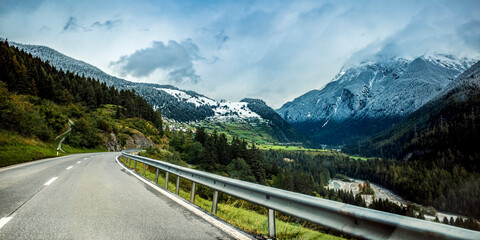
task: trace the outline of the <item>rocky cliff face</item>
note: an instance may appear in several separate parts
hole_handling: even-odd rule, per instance
[[[148,148],[156,148],[156,147],[155,143],[146,137],[141,132],[137,132],[128,136],[125,141],[125,145],[123,147],[117,136],[113,133],[111,133],[107,136],[106,141],[104,144],[108,150],[109,151],[120,151],[124,149]]]
[[[121,151],[122,149],[122,147],[115,134],[114,133],[110,133],[108,136],[108,141],[107,139],[106,146],[108,151]]]
[[[138,132],[131,135],[127,138],[125,146],[126,149],[143,148],[156,148],[156,145],[149,139],[145,137],[142,133]]]
[[[447,55],[426,55],[411,60],[399,58],[378,59],[374,61],[364,62],[355,66],[343,67],[337,76],[321,90],[313,90],[284,105],[277,111],[286,121],[318,143],[333,144],[341,144],[348,143],[383,130],[391,126],[407,115],[416,110],[437,95],[452,81],[475,62],[474,60]]]

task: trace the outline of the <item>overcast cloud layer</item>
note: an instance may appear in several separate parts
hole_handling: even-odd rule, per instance
[[[480,1],[363,1],[241,1],[237,2],[217,1],[98,1],[89,0],[79,1],[5,0],[0,9],[0,36],[16,42],[49,46],[65,54],[92,64],[110,74],[130,80],[174,85],[178,87],[195,91],[217,99],[239,100],[245,97],[263,98],[269,105],[276,108],[309,90],[321,88],[328,83],[344,64],[353,64],[377,55],[413,57],[428,53],[448,53],[463,56],[478,57],[480,48]]]

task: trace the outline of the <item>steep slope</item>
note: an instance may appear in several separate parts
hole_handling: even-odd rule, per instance
[[[437,165],[449,167],[459,164],[470,171],[480,172],[480,152],[478,145],[480,138],[480,61],[462,74],[454,81],[449,84],[441,94],[411,114],[396,126],[385,131],[358,144],[347,146],[344,151],[371,156],[377,156],[407,160],[435,161]]]
[[[401,58],[384,58],[373,61],[364,62],[356,66],[342,68],[335,78],[321,90],[313,90],[284,105],[277,111],[286,121],[318,143],[333,144],[340,144],[351,143],[366,136],[373,134],[388,128],[410,113],[422,106],[439,93],[457,76],[473,64],[473,60],[464,58],[459,59],[450,55],[425,55],[412,60]]]
[[[308,142],[309,140],[304,137],[291,127],[284,125],[289,123],[276,120],[265,119],[252,109],[249,108],[247,102],[216,101],[193,91],[182,90],[170,85],[161,85],[157,84],[132,82],[108,75],[96,67],[82,61],[76,60],[45,46],[29,45],[17,43],[9,42],[10,45],[15,46],[32,55],[50,63],[57,68],[62,70],[96,79],[120,90],[133,90],[155,108],[161,110],[163,117],[172,120],[180,122],[197,122],[195,125],[209,126],[209,124],[203,124],[198,122],[207,121],[208,123],[225,122],[237,124],[246,126],[246,129],[251,129],[250,125],[260,124],[263,126],[260,131],[259,135],[271,135],[270,139],[276,143],[291,143]],[[270,112],[275,112],[264,103],[263,109],[268,108]]]
[[[265,102],[259,99],[244,98],[241,102],[247,103],[247,107],[257,114],[263,119],[267,120],[269,124],[272,128],[277,139],[281,142],[285,143],[293,141],[297,141],[301,144],[304,143],[305,145],[312,146],[312,144],[309,139],[304,136],[297,131],[289,124],[284,120],[281,117],[277,112],[268,106],[267,106]]]
[[[107,87],[105,83],[57,70],[49,64],[24,52],[10,46],[4,42],[0,41],[0,152],[0,166],[8,165],[57,155],[57,147],[62,140],[53,137],[65,131],[67,125],[72,119],[74,123],[62,147],[65,152],[72,153],[86,151],[112,150],[118,151],[123,148],[154,147],[162,142],[163,129],[160,114],[153,109],[145,100],[131,91],[119,91],[111,87]]]
[[[53,66],[64,71],[96,79],[120,90],[135,90],[137,94],[143,97],[150,104],[156,108],[161,109],[162,113],[165,117],[181,121],[190,121],[201,120],[214,114],[210,107],[202,106],[197,106],[188,102],[178,100],[178,99],[165,91],[158,89],[163,89],[180,90],[170,85],[164,85],[132,82],[109,75],[97,68],[85,62],[74,59],[48,47],[35,45],[31,45],[9,42],[10,46],[15,46],[24,51],[31,54],[35,57],[38,57],[44,61],[48,61]],[[190,92],[191,95],[200,95],[193,92]]]

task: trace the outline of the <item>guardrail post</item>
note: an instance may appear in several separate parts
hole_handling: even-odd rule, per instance
[[[275,214],[275,210],[272,209],[268,209],[268,233],[269,237],[274,238],[276,238],[276,231]]]
[[[169,176],[169,172],[166,172],[165,183],[165,189],[169,190],[168,189],[168,184]]]
[[[137,161],[135,159],[134,168],[135,170],[137,166]]]
[[[213,195],[212,204],[212,208],[211,213],[214,215],[216,215],[217,210],[218,198],[218,192],[219,191],[215,190]]]
[[[180,181],[180,176],[177,176],[176,185],[175,193],[178,195],[179,195]]]
[[[146,165],[147,164],[143,163],[143,175],[145,175],[146,171]]]
[[[196,185],[196,183],[194,182],[192,182],[191,191],[190,202],[194,203],[195,199]]]
[[[155,183],[158,183],[159,171],[161,169],[157,168],[156,170]]]

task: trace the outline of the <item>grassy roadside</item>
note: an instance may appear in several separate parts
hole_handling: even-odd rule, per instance
[[[256,211],[242,208],[243,202],[245,201],[237,200],[223,196],[219,202],[216,216],[220,218],[242,230],[255,235],[267,235],[268,231],[267,216]],[[339,237],[330,235],[309,229],[304,227],[299,224],[285,222],[278,219],[276,220],[277,234],[277,239],[344,239]],[[210,212],[212,204],[211,199],[207,199],[199,196],[199,193],[195,198],[195,204],[205,210]],[[186,180],[182,180],[179,195],[186,200],[190,200],[190,182]],[[176,176],[170,174],[168,186],[168,190],[175,192],[175,182]],[[155,177],[155,173],[153,168],[147,168],[145,176],[154,182]],[[165,177],[164,172],[161,171],[158,182],[158,186],[165,186]],[[138,162],[135,171],[141,175],[143,172],[143,164]],[[131,166],[121,156],[120,160],[129,168],[133,168],[133,160]],[[206,189],[197,185],[197,194]]]
[[[0,131],[0,167],[3,167],[15,164],[23,163],[45,158],[56,157],[57,153],[56,149],[58,145],[58,141],[51,143],[47,143],[35,138],[27,138],[11,132],[4,131]],[[63,145],[63,149],[68,153],[80,153],[95,152],[106,151],[106,149],[80,149],[71,147],[67,145]],[[59,151],[59,156],[68,155]]]

